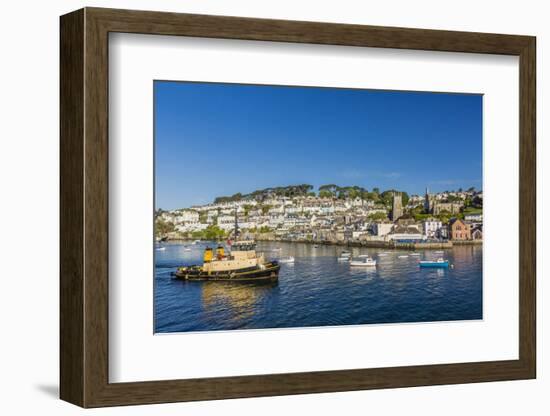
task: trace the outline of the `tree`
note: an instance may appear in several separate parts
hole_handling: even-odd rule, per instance
[[[318,188],[319,189],[319,193],[320,195],[322,191],[325,196],[328,192],[330,195],[330,197],[332,197],[336,196],[339,189],[339,186],[338,186],[334,184],[326,184],[328,185],[323,185]]]
[[[365,194],[365,198],[363,199],[371,200],[375,202],[375,203],[380,201],[380,197],[378,193],[374,192],[366,192]]]
[[[376,212],[368,215],[368,219],[372,221],[383,220],[388,219],[388,217],[386,213],[380,212]]]
[[[472,202],[472,206],[480,208],[484,207],[483,206],[483,199],[477,195],[473,198]]]
[[[226,236],[226,232],[215,225],[210,225],[205,229],[200,231],[196,231],[192,233],[193,238],[199,239],[212,240],[216,240],[224,238]]]
[[[158,218],[155,222],[155,235],[158,236],[162,236],[174,231],[175,231],[175,226],[173,222],[162,220],[164,219]]]
[[[249,204],[246,204],[242,207],[244,208],[244,212],[245,216],[248,216],[250,211],[253,207],[253,206]]]

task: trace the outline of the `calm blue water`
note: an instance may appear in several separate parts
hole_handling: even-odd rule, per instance
[[[337,257],[343,248],[334,246],[321,246],[315,249],[312,245],[299,243],[258,243],[258,251],[263,251],[268,258],[291,255],[295,257],[295,264],[282,264],[278,285],[261,285],[220,282],[186,282],[173,279],[170,275],[179,265],[196,264],[201,262],[204,244],[193,245],[167,242],[165,251],[155,251],[156,262],[155,275],[155,332],[170,332],[338,325],[482,319],[482,248],[478,246],[464,246],[446,250],[444,255],[455,267],[447,269],[420,269],[417,263],[419,259],[435,259],[441,256],[430,251],[420,251],[421,257],[397,258],[408,252],[400,250],[393,251],[359,248],[351,249],[353,255],[368,254],[379,261],[374,270],[354,269],[346,262],[338,262]],[[280,252],[271,251],[277,247],[283,248]],[[186,245],[192,251],[184,251]],[[377,256],[386,251],[386,256]]]

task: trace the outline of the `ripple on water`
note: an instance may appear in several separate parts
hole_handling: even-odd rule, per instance
[[[434,253],[420,250],[420,256],[398,257],[404,253],[388,251],[386,255],[378,257],[385,250],[371,249],[352,249],[353,255],[368,254],[378,261],[377,267],[372,269],[351,268],[347,262],[337,262],[341,247],[323,246],[316,248],[308,244],[292,243],[260,243],[258,248],[273,257],[291,255],[295,257],[295,264],[282,264],[278,285],[249,285],[214,282],[183,282],[172,279],[170,274],[179,266],[200,263],[205,244],[185,250],[186,244],[167,243],[165,251],[155,251],[155,332],[173,332],[263,328],[278,328],[338,325],[482,319],[482,247],[459,247],[446,251],[444,255],[455,267],[447,269],[420,269],[417,260],[434,258]],[[281,247],[280,253],[272,252],[274,247]]]

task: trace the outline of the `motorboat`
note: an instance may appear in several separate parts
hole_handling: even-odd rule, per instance
[[[365,257],[360,260],[351,260],[350,262],[350,266],[355,267],[371,267],[376,266],[377,261],[369,257]]]
[[[433,267],[444,268],[448,268],[449,266],[449,261],[442,258],[440,258],[434,261],[432,260],[424,260],[419,262],[419,266],[422,267],[428,267],[435,268]]]
[[[293,256],[287,256],[285,257],[279,258],[278,261],[280,263],[294,263],[295,259]]]

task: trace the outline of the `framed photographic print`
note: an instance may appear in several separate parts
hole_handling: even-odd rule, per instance
[[[61,17],[61,398],[84,407],[92,407],[525,379],[536,376],[535,293],[535,198],[535,37],[90,8],[88,8]]]

